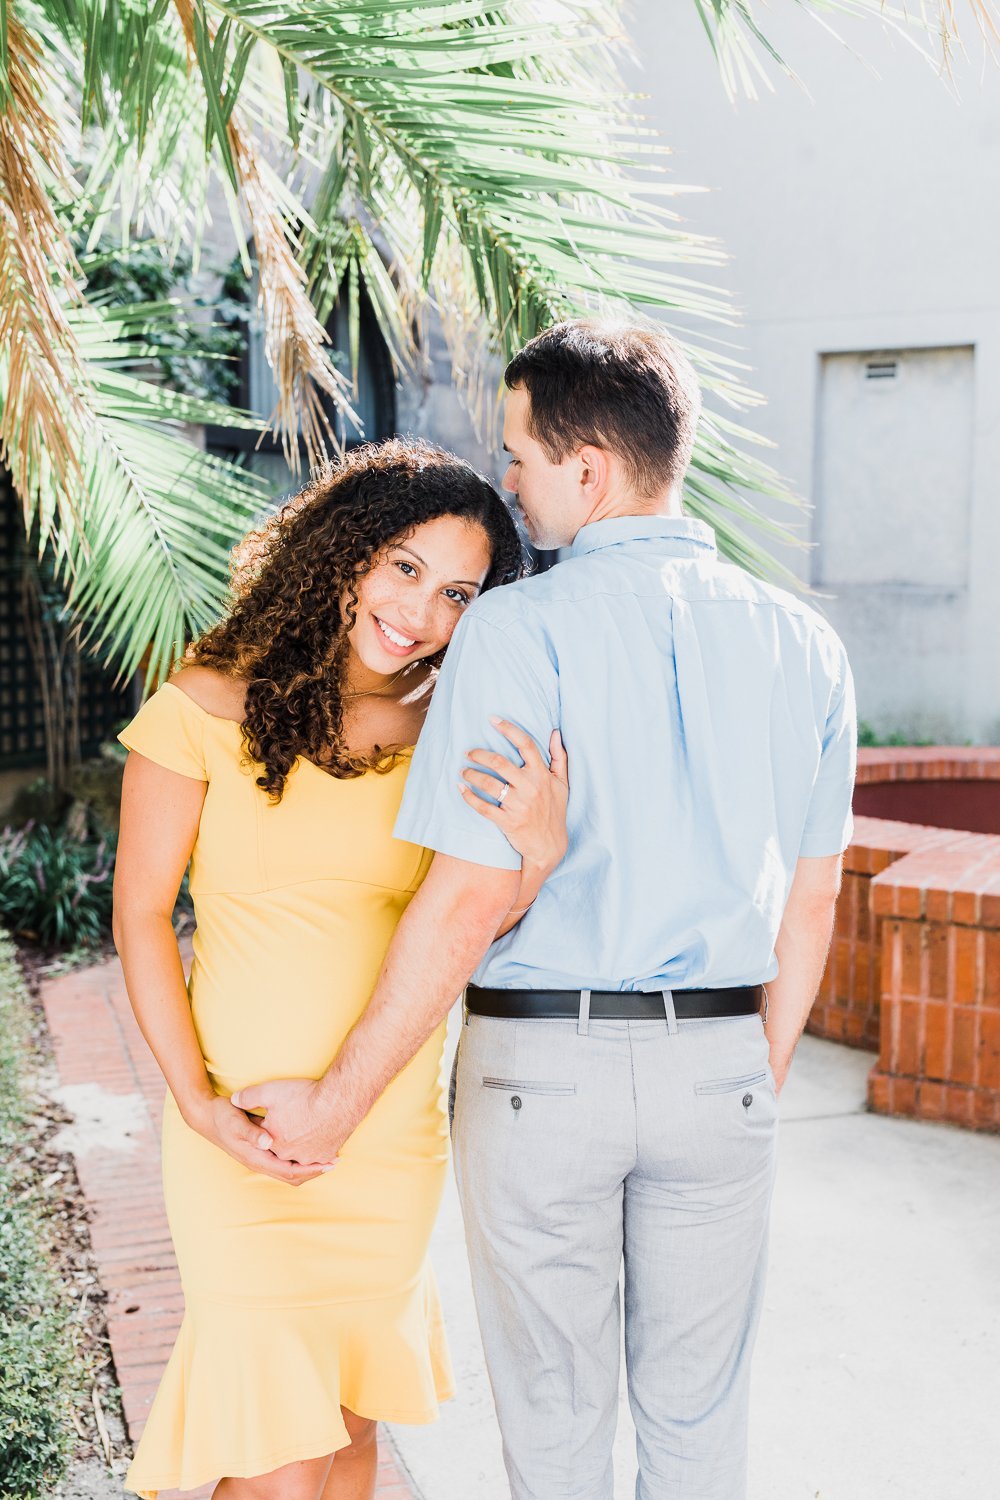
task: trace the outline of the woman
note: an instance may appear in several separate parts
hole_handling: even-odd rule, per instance
[[[396,924],[426,872],[431,855],[391,836],[410,756],[432,691],[435,672],[461,613],[479,592],[517,577],[522,555],[513,522],[496,492],[466,464],[425,444],[394,441],[359,451],[309,485],[236,552],[232,609],[189,651],[185,666],[149,700],[120,738],[129,747],[116,878],[116,939],[135,1013],[169,1085],[163,1131],[165,1194],[186,1300],[186,1316],[126,1484],[142,1497],[218,1479],[215,1500],[369,1500],[375,1489],[375,1421],[426,1422],[453,1388],[427,1246],[443,1185],[447,1146],[439,1083],[443,1026],[391,1084],[344,1147],[336,1164],[283,1162],[257,1145],[261,1130],[228,1097],[260,1077],[320,1075],[365,1006]],[[555,744],[552,769],[513,727],[527,764],[505,799],[505,828],[524,859],[521,889],[503,932],[529,905],[565,850],[565,757]],[[188,860],[197,927],[191,983],[185,987],[170,914]]]

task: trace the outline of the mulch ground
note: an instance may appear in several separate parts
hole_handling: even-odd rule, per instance
[[[133,1019],[117,958],[106,956],[101,962],[57,976],[35,975],[52,1048],[56,1104],[51,1108],[49,1139],[63,1130],[72,1156],[39,1157],[38,1170],[52,1192],[63,1196],[65,1273],[79,1293],[97,1370],[98,1402],[113,1412],[107,1428],[114,1428],[113,1382],[117,1380],[128,1441],[133,1445],[142,1431],[158,1382],[181,1321],[183,1301],[167,1225],[160,1183],[158,1139],[164,1092],[162,1077]],[[378,1500],[420,1500],[383,1434],[380,1441]],[[198,1500],[211,1494],[211,1487],[186,1494],[188,1500]],[[81,1436],[93,1450],[93,1434]],[[121,1449],[113,1468],[120,1472]]]

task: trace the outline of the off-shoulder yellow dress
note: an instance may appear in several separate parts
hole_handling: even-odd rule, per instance
[[[426,1423],[454,1388],[427,1248],[447,1169],[447,1132],[441,1081],[443,1025],[396,1078],[344,1146],[336,1169],[296,1189],[249,1170],[187,1127],[168,1094],[162,1131],[166,1205],[184,1289],[186,1314],[125,1485],[149,1500],[161,1489],[193,1489],[222,1476],[248,1477],[348,1445],[340,1406],[367,1418]],[[244,764],[241,726],[207,713],[169,683],[153,695],[119,738],[133,751],[208,786],[189,876],[197,923],[189,991],[193,1018],[208,1070],[220,1094],[272,1078],[321,1075],[369,998],[395,927],[429,867],[428,852],[391,837],[408,766],[339,781],[304,759],[294,766],[281,802],[273,805],[253,781],[259,769]]]

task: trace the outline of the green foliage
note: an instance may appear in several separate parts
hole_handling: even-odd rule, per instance
[[[122,775],[127,752],[116,743],[102,746],[100,756],[73,769],[66,790],[58,792],[42,777],[18,791],[8,813],[9,825],[0,831],[0,923],[74,962],[92,962],[94,945],[108,936],[111,927],[114,860],[118,835]],[[181,882],[173,917],[178,934],[190,923],[194,912],[186,873]]]
[[[51,948],[65,949],[96,944],[111,930],[114,846],[110,838],[95,840],[68,827],[55,828],[30,824],[19,830],[8,828],[0,832],[0,919],[9,929]]]
[[[127,752],[118,743],[102,746],[99,758],[83,762],[70,773],[68,788],[74,805],[82,809],[88,831],[94,838],[109,837],[116,842],[118,833],[121,795],[122,777]]]
[[[94,624],[86,639],[89,648],[129,677],[144,660],[148,677],[155,682],[165,677],[187,643],[216,619],[227,586],[229,554],[235,540],[257,521],[268,503],[267,486],[253,475],[194,446],[182,430],[190,425],[219,424],[260,430],[261,423],[219,403],[152,384],[135,373],[135,367],[157,347],[159,329],[173,310],[158,303],[119,308],[79,308],[69,315],[86,364],[94,426],[85,453],[80,522],[64,542],[70,610]]]
[[[40,1260],[36,1229],[27,1213],[7,1201],[0,1206],[0,1352],[0,1500],[23,1500],[52,1493],[49,1487],[63,1473],[71,1438],[67,1393],[71,1375],[71,1353],[53,1314],[52,1303],[55,1292],[51,1275]],[[7,1186],[0,1171],[0,1192]]]
[[[115,842],[118,832],[122,777],[127,752],[117,744],[101,746],[100,757],[80,763],[69,772],[65,789],[57,791],[44,777],[39,777],[17,790],[7,813],[7,821],[12,828],[21,828],[30,823],[43,824],[54,829],[68,820],[81,837],[87,834],[94,842],[106,837]]]
[[[44,1227],[31,1201],[31,1190],[16,1166],[23,1122],[28,1112],[21,1082],[22,1061],[29,1045],[28,1003],[12,942],[0,932],[0,1500],[40,1500],[50,1496],[63,1473],[73,1444],[72,1409],[81,1391],[82,1371],[75,1354],[69,1304],[46,1259]]]
[[[915,747],[926,746],[936,743],[932,740],[916,737],[899,730],[892,731],[885,734],[879,734],[870,723],[864,720],[859,720],[858,729],[858,744],[860,748],[881,747]]]
[[[222,188],[245,281],[252,281],[255,255],[266,352],[282,396],[275,419],[290,456],[320,428],[315,414],[327,400],[348,411],[351,392],[335,378],[322,330],[345,286],[349,350],[357,368],[362,285],[398,368],[420,363],[419,308],[435,305],[463,392],[484,427],[495,423],[495,363],[553,320],[576,314],[659,315],[681,332],[709,397],[685,494],[689,510],[714,524],[722,553],[749,568],[795,581],[766,551],[768,540],[795,545],[797,538],[757,506],[796,503],[738,416],[758,400],[744,385],[741,363],[689,331],[736,321],[728,296],[704,277],[724,260],[720,246],[683,225],[675,200],[688,191],[668,175],[668,151],[638,114],[617,70],[621,0],[303,0],[278,6],[257,0],[115,0],[37,0],[16,11],[0,0],[0,112],[17,141],[0,166],[18,179],[0,221],[0,278],[23,356],[0,364],[0,422],[23,503],[71,581],[70,606],[96,623],[91,643],[106,662],[156,681],[218,612],[226,593],[226,552],[270,497],[242,471],[212,459],[188,440],[187,425],[235,425],[239,419],[193,398],[225,393],[227,352],[242,315],[224,313],[198,353],[172,296],[197,264],[214,188]],[[781,63],[757,25],[753,0],[694,0],[728,87],[752,85],[756,54]],[[880,0],[798,0],[825,24],[829,9],[887,15]],[[153,362],[183,396],[133,374]],[[82,246],[83,278],[63,230]]]
[[[197,0],[185,35],[184,8],[162,1],[109,5],[103,0],[36,0],[22,19],[45,58],[37,92],[58,125],[67,161],[61,189],[45,186],[80,250],[88,306],[65,304],[65,335],[80,357],[59,365],[74,396],[67,446],[80,465],[35,465],[22,496],[60,553],[73,609],[95,623],[91,647],[125,676],[140,667],[155,681],[218,612],[225,595],[227,550],[268,502],[267,489],[197,450],[178,429],[188,424],[235,425],[233,413],[192,409],[194,395],[222,396],[241,317],[234,291],[199,352],[175,303],[198,260],[213,182],[226,194],[245,285],[257,260],[268,356],[287,398],[281,410],[306,421],[329,350],[310,355],[310,317],[321,325],[344,287],[351,358],[358,357],[361,285],[399,368],[419,359],[416,315],[427,298],[437,307],[468,399],[485,425],[495,419],[493,353],[504,357],[552,320],[572,314],[657,310],[673,323],[733,321],[728,297],[701,276],[723,260],[719,247],[681,224],[664,148],[635,112],[614,67],[617,0],[535,6],[517,0],[361,0],[265,7],[256,0]],[[752,402],[736,359],[688,340],[712,407],[702,425],[686,500],[716,527],[722,552],[759,571],[778,571],[757,537],[791,538],[777,522],[762,518],[753,497],[792,498],[736,415]],[[134,375],[154,363],[184,399]]]
[[[170,260],[161,243],[149,240],[133,242],[125,248],[104,238],[93,252],[80,254],[81,267],[87,279],[87,298],[96,305],[121,308],[155,304],[163,308],[151,356],[165,384],[187,395],[223,402],[230,400],[240,385],[236,365],[245,343],[238,322],[246,317],[246,306],[231,305],[228,298],[207,300],[194,292],[191,279],[193,270],[191,253],[182,249]]]

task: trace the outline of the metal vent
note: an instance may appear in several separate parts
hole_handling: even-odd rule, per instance
[[[897,378],[898,368],[898,361],[894,359],[874,359],[866,362],[865,369],[865,379],[870,380],[888,380]]]

